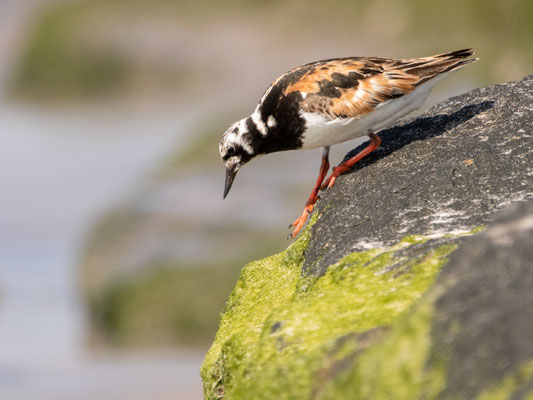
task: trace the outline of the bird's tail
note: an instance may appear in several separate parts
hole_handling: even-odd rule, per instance
[[[406,72],[410,74],[417,75],[420,79],[419,84],[424,82],[440,74],[459,69],[467,65],[480,59],[476,58],[466,59],[474,54],[473,49],[461,49],[428,57],[405,60],[405,63],[400,67]]]

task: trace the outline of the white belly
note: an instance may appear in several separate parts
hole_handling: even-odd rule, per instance
[[[355,118],[340,118],[332,120],[327,118],[320,114],[314,113],[302,112],[301,115],[306,121],[306,130],[303,136],[302,143],[302,149],[308,149],[329,146],[369,134],[385,128],[415,110],[421,107],[436,83],[449,74],[445,73],[434,78],[418,86],[414,91],[396,99],[392,99],[379,105],[371,112]]]

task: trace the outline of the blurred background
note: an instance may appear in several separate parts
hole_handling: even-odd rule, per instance
[[[217,328],[219,314],[243,264],[286,248],[287,225],[299,215],[320,165],[319,150],[281,153],[255,160],[240,172],[229,197],[222,202],[224,171],[218,155],[218,141],[229,123],[249,114],[270,82],[292,67],[319,59],[355,55],[415,58],[472,46],[481,60],[438,85],[427,106],[476,87],[518,79],[533,71],[533,2],[524,0],[484,0],[433,2],[418,0],[256,1],[161,0],[0,0],[0,399],[50,399],[197,399],[203,397],[198,369]],[[333,160],[338,162],[354,142],[333,149]]]

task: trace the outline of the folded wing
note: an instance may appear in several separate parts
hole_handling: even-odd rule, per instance
[[[372,111],[379,105],[413,91],[418,85],[443,73],[458,69],[478,59],[465,59],[473,54],[472,49],[465,49],[424,58],[406,59],[365,58],[361,57],[327,60],[300,67],[288,73],[286,78],[293,74],[298,75],[299,79],[288,84],[283,92],[285,96],[298,91],[303,98],[301,107],[304,111],[318,113],[331,119],[342,118],[356,118]]]

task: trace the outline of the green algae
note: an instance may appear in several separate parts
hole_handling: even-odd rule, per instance
[[[408,236],[392,247],[350,254],[331,266],[323,277],[301,277],[301,268],[310,233],[309,226],[303,236],[284,252],[246,266],[224,310],[216,339],[205,360],[201,370],[206,398],[277,398],[284,399],[324,397],[333,399],[344,388],[354,394],[354,381],[361,394],[370,393],[378,386],[377,398],[386,398],[393,386],[388,387],[378,383],[385,373],[401,372],[397,379],[409,381],[411,385],[405,385],[406,396],[421,390],[437,393],[441,385],[436,377],[419,376],[428,357],[431,307],[420,307],[417,316],[394,330],[374,351],[371,345],[367,353],[377,352],[373,357],[357,357],[357,366],[348,370],[359,374],[360,379],[348,379],[349,385],[342,384],[338,367],[350,362],[361,349],[368,347],[367,332],[376,332],[375,337],[380,338],[385,332],[384,327],[394,326],[411,306],[429,287],[455,246],[444,245],[414,260],[406,260],[396,255],[397,251],[429,240],[421,236]],[[399,352],[397,366],[390,364],[389,372],[371,361],[381,358],[385,363],[392,351]],[[336,382],[329,391],[313,384],[318,380]],[[382,374],[375,374],[375,386],[368,386],[370,381],[363,375],[379,369]],[[418,351],[411,359],[402,352]],[[403,344],[395,350],[399,340]]]
[[[243,373],[242,366],[249,361],[252,355],[250,351],[257,344],[265,326],[264,322],[272,310],[288,302],[294,292],[300,276],[300,272],[303,261],[303,253],[309,241],[311,227],[316,221],[318,213],[314,213],[306,229],[299,238],[283,252],[259,261],[250,263],[243,268],[239,279],[225,306],[220,323],[219,329],[214,342],[207,354],[201,369],[201,374],[203,379],[205,397],[211,399],[221,398],[228,386],[235,382],[238,375]]]
[[[480,226],[473,228],[468,234],[472,235],[480,233],[486,230],[487,226],[485,225],[480,225]]]
[[[427,238],[427,237],[420,235],[408,235],[401,239],[400,244],[412,244],[423,243],[430,239]]]
[[[260,398],[274,396],[281,398],[310,398],[318,389],[312,385],[316,375],[329,369],[326,365],[358,351],[358,341],[354,340],[337,350],[337,340],[353,333],[363,333],[380,327],[392,325],[405,310],[428,288],[439,269],[444,263],[446,255],[453,251],[454,246],[443,246],[415,265],[409,273],[397,275],[397,271],[381,274],[382,268],[395,262],[392,249],[381,253],[377,250],[352,254],[330,268],[328,272],[303,292],[296,291],[289,303],[271,312],[265,323],[266,329],[263,333],[249,365],[233,391],[229,391],[230,398]],[[281,327],[273,333],[271,327],[278,323]],[[390,351],[386,348],[383,353],[386,358]],[[419,348],[420,344],[416,342],[411,346]],[[353,393],[353,387],[343,394]],[[429,338],[429,333],[421,335]],[[424,356],[415,359],[425,360]],[[377,386],[384,390],[382,384]]]
[[[431,354],[431,329],[433,318],[433,303],[437,296],[434,292],[416,305],[413,310],[401,317],[392,330],[383,340],[368,348],[336,377],[325,385],[317,398],[324,400],[332,400],[344,398],[378,399],[403,399],[407,400],[420,398],[427,399],[434,399],[445,386],[447,361],[442,355]],[[432,358],[431,367],[428,367],[428,360]]]

